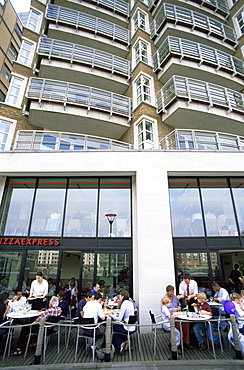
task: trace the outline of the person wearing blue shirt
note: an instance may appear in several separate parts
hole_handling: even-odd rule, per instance
[[[94,282],[93,287],[90,291],[91,291],[95,296],[100,288],[100,285],[95,283]]]

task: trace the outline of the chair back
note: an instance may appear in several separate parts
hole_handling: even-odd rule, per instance
[[[151,323],[154,324],[156,324],[155,316],[154,315],[151,311],[150,309],[149,314],[151,319]]]
[[[60,321],[61,317],[61,315],[57,316],[49,316],[47,320],[46,321],[46,322],[53,323],[58,323]]]
[[[211,307],[212,312],[212,316],[215,317],[219,317],[221,313],[219,307]]]
[[[79,324],[82,325],[90,325],[95,323],[94,318],[89,318],[79,317]]]
[[[133,315],[129,316],[128,324],[136,324],[137,322],[137,315]]]

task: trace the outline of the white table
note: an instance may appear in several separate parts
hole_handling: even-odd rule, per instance
[[[209,301],[211,302],[206,302],[211,306],[218,306],[219,307],[223,305],[219,303],[214,301]]]
[[[210,319],[211,319],[212,316],[211,315],[207,315],[197,314],[194,312],[189,312],[189,316],[185,315],[187,314],[185,313],[181,312],[183,313],[178,313],[176,317],[182,320],[197,321],[206,321]]]
[[[36,317],[40,315],[42,311],[32,310],[28,311],[20,310],[22,311],[12,312],[11,312],[7,314],[7,318],[12,319],[22,319],[27,318]]]

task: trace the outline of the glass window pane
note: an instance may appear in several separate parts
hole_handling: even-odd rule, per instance
[[[236,178],[237,179],[231,179],[231,183],[232,189],[237,215],[238,222],[240,230],[240,233],[243,237],[244,235],[244,179],[240,179]]]
[[[235,217],[230,193],[230,189],[218,188],[205,188],[201,190],[203,202],[204,215],[206,226],[207,236],[234,236],[238,235]]]
[[[0,293],[5,292],[3,291],[10,293],[8,294],[12,294],[14,293],[14,289],[18,288],[19,277],[22,260],[22,253],[18,252],[6,252],[2,251],[1,253],[0,251]]]
[[[99,217],[99,227],[98,236],[105,237],[109,237],[112,232],[112,236],[121,237],[131,237],[131,203],[130,178],[103,178],[100,182],[100,186]],[[116,214],[113,224],[109,222],[106,214]]]
[[[202,215],[200,203],[199,189],[187,188],[169,188],[170,196],[171,220],[172,226],[173,236],[203,236],[204,234]],[[177,183],[177,179],[173,179],[173,184],[170,178],[170,182],[173,186]],[[178,179],[180,185],[183,185],[183,181],[188,181],[185,179]]]
[[[207,253],[176,253],[176,261],[178,270],[179,284],[182,280],[184,272],[190,273],[192,277],[198,284],[199,292],[204,292],[209,298],[212,294],[212,291],[210,285],[208,259]]]
[[[40,179],[37,190],[36,195],[30,234],[32,236],[36,235],[43,236],[47,235],[56,236],[60,236],[61,232],[63,215],[64,203],[66,183],[66,179],[60,179]]]
[[[217,253],[213,252],[211,252],[210,255],[211,269],[212,267],[213,280],[219,284],[220,284],[220,270],[219,266]]]
[[[95,254],[93,253],[83,253],[83,261],[82,278],[82,282],[81,293],[85,293],[89,290],[93,288],[92,287],[94,280],[94,266]]]
[[[129,254],[97,254],[97,283],[99,283],[104,291],[104,296],[110,298],[116,295],[116,290],[120,287],[122,287],[128,291],[130,291],[129,282]]]
[[[96,232],[97,201],[98,195],[98,179],[83,179],[71,179],[69,185],[67,197],[66,212],[65,217],[64,236],[94,237]]]
[[[8,188],[4,205],[1,216],[1,233],[5,235],[27,235],[30,217],[31,208],[33,199],[36,180],[33,178],[20,179],[13,178],[9,180]]]
[[[44,274],[44,279],[48,280],[49,284],[49,290],[48,294],[50,297],[55,294],[58,265],[59,255],[59,251],[51,250],[30,250],[27,252],[27,256],[25,268],[24,279],[29,292],[31,284],[36,277],[36,273],[40,271]]]

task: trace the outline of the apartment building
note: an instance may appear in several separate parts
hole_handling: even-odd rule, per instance
[[[234,264],[239,263],[244,269],[244,168],[243,163],[244,139],[244,61],[244,10],[242,2],[221,0],[191,1],[176,0],[166,1],[55,0],[51,1],[32,0],[29,14],[20,14],[23,25],[22,43],[12,71],[10,85],[4,102],[0,103],[1,120],[8,123],[12,129],[5,133],[12,144],[0,152],[1,213],[0,232],[0,277],[2,288],[10,290],[25,281],[27,288],[39,269],[60,288],[73,277],[78,280],[80,293],[84,294],[94,281],[100,282],[108,296],[115,294],[116,287],[121,285],[128,289],[139,307],[140,321],[147,323],[149,308],[159,312],[159,302],[168,283],[177,286],[184,271],[189,270],[198,283],[200,290],[212,295],[211,282],[216,280],[229,289],[228,275]]]

